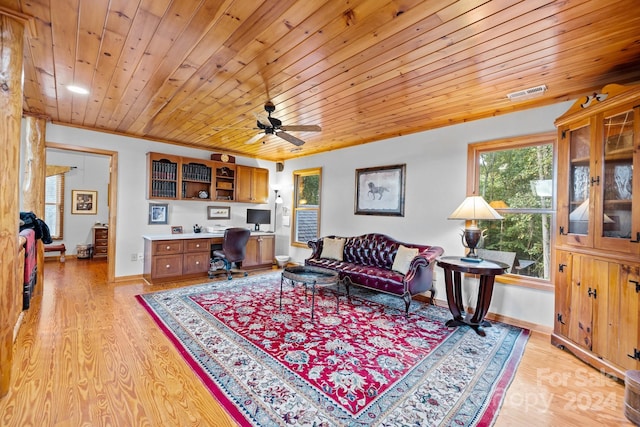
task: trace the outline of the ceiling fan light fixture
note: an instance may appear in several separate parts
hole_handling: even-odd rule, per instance
[[[317,132],[321,131],[321,127],[317,125],[299,125],[283,126],[282,121],[277,118],[271,116],[271,113],[275,111],[275,106],[272,101],[267,101],[263,107],[268,114],[267,118],[259,114],[255,114],[257,120],[256,123],[257,129],[263,131],[265,135],[274,135],[294,145],[299,146],[305,144],[305,141],[286,132],[288,131]],[[256,137],[254,137],[245,143],[249,144],[257,141]]]

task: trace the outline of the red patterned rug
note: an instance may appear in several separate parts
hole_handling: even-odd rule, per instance
[[[409,318],[404,316],[402,299],[353,287],[351,298],[341,295],[337,314],[335,293],[327,292],[316,295],[315,322],[310,321],[310,294],[306,295],[304,287],[286,284],[280,311],[280,274],[275,273],[142,295],[137,297],[219,401],[241,426],[387,426],[428,425],[483,426],[492,424],[517,367],[528,337],[528,331],[498,323],[486,329],[487,337],[481,337],[468,328],[448,328],[443,324],[452,316],[446,309],[413,302]]]

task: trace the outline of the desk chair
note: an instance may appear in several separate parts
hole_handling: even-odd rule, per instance
[[[250,230],[246,228],[236,227],[226,229],[224,234],[222,250],[214,250],[211,262],[212,267],[209,271],[209,278],[213,278],[213,276],[222,272],[226,272],[228,280],[232,280],[232,274],[236,273],[240,273],[247,277],[248,272],[232,267],[234,263],[240,263],[244,260],[246,251],[246,246],[250,236]],[[214,269],[215,264],[221,261],[224,265],[224,270],[220,270]]]

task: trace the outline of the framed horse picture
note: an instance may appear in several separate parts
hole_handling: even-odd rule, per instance
[[[355,215],[363,215],[404,216],[405,180],[405,174],[406,164],[357,169],[356,173]]]

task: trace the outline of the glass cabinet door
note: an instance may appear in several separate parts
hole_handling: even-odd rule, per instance
[[[587,125],[570,131],[569,140],[569,180],[568,197],[569,201],[568,220],[568,233],[571,234],[589,236],[591,228],[590,225],[590,183],[591,173],[590,166],[591,126]]]
[[[619,113],[604,114],[602,132],[602,174],[600,183],[601,205],[598,210],[602,215],[598,218],[597,239],[596,243],[599,247],[626,252],[635,250],[630,241],[635,239],[633,221],[633,188],[634,144],[634,110],[630,109]]]

